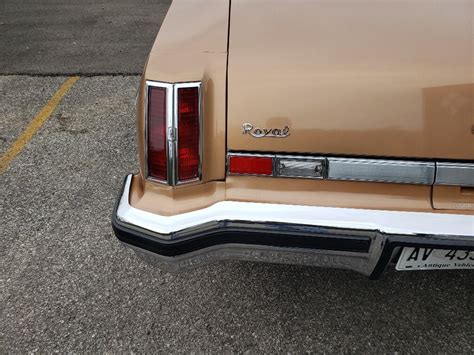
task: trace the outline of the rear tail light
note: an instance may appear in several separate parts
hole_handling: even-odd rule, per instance
[[[199,87],[185,87],[177,89],[178,119],[178,181],[183,182],[193,180],[199,177],[200,143],[200,116],[199,91]]]
[[[148,168],[148,173],[150,177],[160,180],[167,180],[167,153],[166,130],[166,111],[167,107],[166,100],[166,88],[160,87],[154,87],[150,86],[148,89],[148,128],[147,132]]]
[[[273,175],[273,157],[255,156],[235,155],[233,156],[229,156],[229,174],[256,175]]]
[[[147,81],[146,86],[147,97],[146,118],[146,154],[147,168],[146,177],[172,186],[180,184],[200,180],[201,149],[201,86],[200,82],[192,83],[172,84]]]

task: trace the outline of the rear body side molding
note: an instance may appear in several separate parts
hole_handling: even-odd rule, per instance
[[[273,157],[274,161],[273,177],[287,177],[335,180],[394,183],[428,185],[441,185],[474,187],[474,163],[453,163],[433,161],[420,161],[389,159],[338,157],[287,155],[264,153],[228,152],[228,158],[235,156],[258,157],[262,156]],[[233,175],[228,168],[227,175]]]

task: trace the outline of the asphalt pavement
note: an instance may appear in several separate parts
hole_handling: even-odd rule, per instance
[[[72,3],[64,1],[27,1],[17,4],[9,0],[0,4],[0,157],[5,154],[72,73],[80,76],[46,121],[0,176],[0,304],[0,353],[49,352],[175,352],[192,351],[231,352],[422,353],[474,353],[474,274],[468,271],[390,272],[376,282],[350,271],[244,262],[222,262],[179,274],[170,274],[144,263],[117,241],[111,229],[110,216],[124,176],[138,169],[134,109],[134,99],[142,66],[169,1],[80,1]],[[71,34],[81,32],[81,50],[71,43]]]
[[[72,1],[62,0],[0,0],[0,74],[32,74],[39,75],[76,74],[140,74],[152,43],[172,0],[76,0]]]

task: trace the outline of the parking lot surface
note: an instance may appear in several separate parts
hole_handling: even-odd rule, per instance
[[[376,282],[350,271],[242,262],[218,263],[180,274],[171,274],[145,264],[115,239],[110,224],[111,213],[124,176],[138,169],[133,102],[140,77],[135,75],[114,75],[128,67],[124,56],[121,64],[110,63],[112,75],[93,75],[104,70],[101,63],[91,71],[74,69],[74,63],[48,76],[53,67],[49,62],[39,62],[36,69],[46,76],[31,76],[27,65],[18,65],[18,75],[0,75],[0,158],[7,152],[73,72],[80,77],[66,93],[52,113],[0,176],[0,301],[2,305],[0,324],[1,352],[103,351],[118,352],[190,351],[313,352],[345,352],[368,353],[392,352],[421,353],[433,352],[470,353],[474,352],[474,285],[472,272],[390,272]],[[134,45],[132,35],[124,38],[123,46]],[[167,4],[150,2],[158,11]],[[31,56],[23,61],[27,64],[34,60]],[[146,61],[144,53],[139,62]]]
[[[0,72],[11,74],[37,74],[42,75],[63,73],[104,74],[140,73],[149,50],[171,0],[76,0],[72,1],[62,0],[21,0],[1,0],[0,5]]]

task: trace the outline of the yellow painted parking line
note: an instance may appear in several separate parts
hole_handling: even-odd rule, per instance
[[[0,159],[0,175],[4,172],[15,158],[23,149],[27,143],[31,140],[35,133],[39,130],[59,104],[63,98],[79,78],[78,75],[67,79],[56,92],[42,109],[28,125],[19,137],[15,141],[7,151]]]

